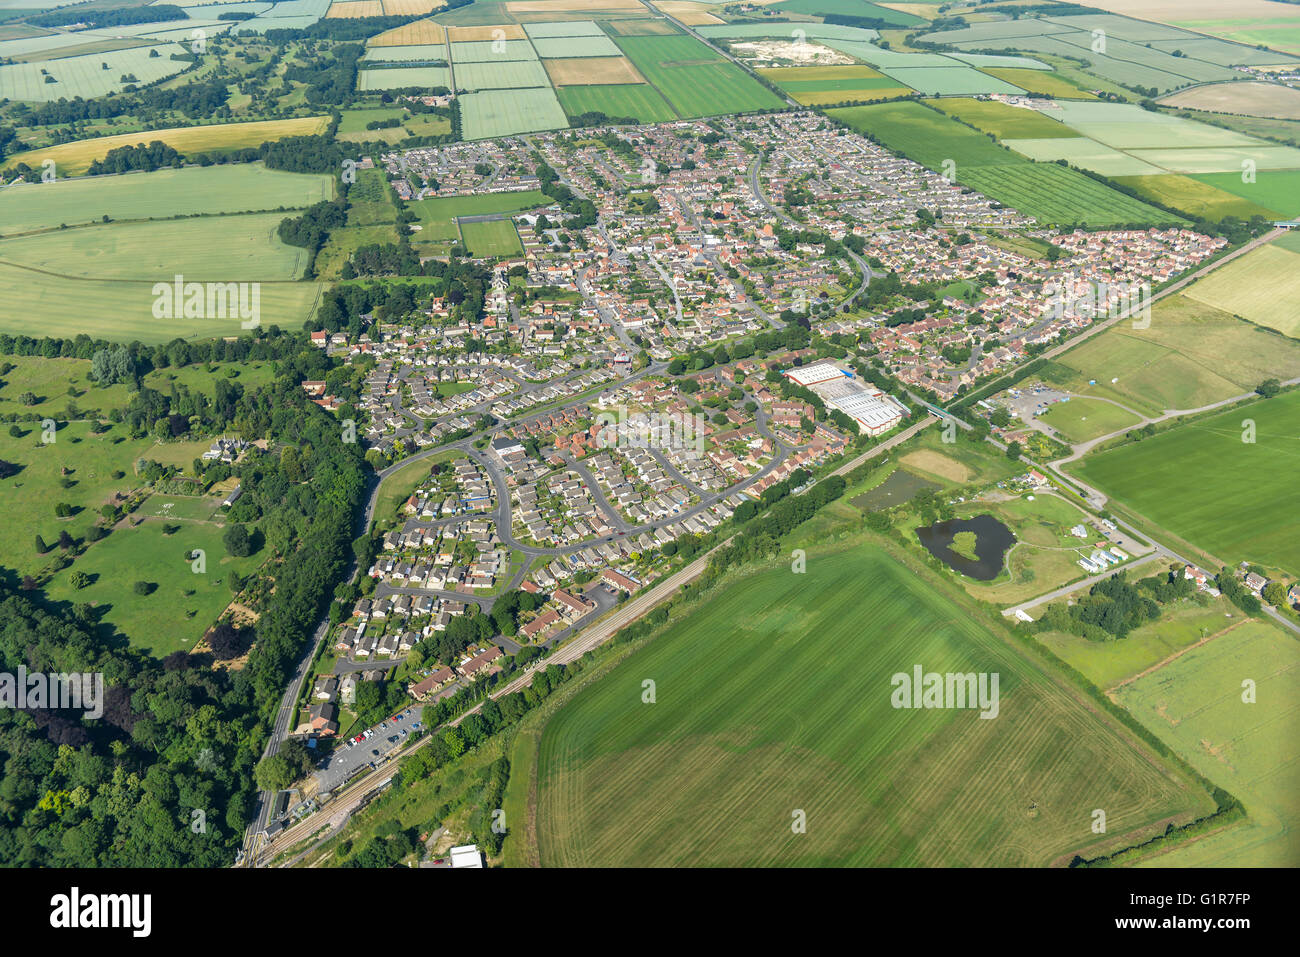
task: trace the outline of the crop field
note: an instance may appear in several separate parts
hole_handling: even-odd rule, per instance
[[[471,42],[489,42],[498,40],[515,41],[527,40],[527,35],[519,24],[509,23],[467,26],[463,25],[448,26],[448,40],[456,43]]]
[[[1078,138],[1079,134],[1063,123],[1035,110],[1010,106],[999,102],[970,99],[947,99],[934,101],[929,105],[995,136],[1000,140],[1028,138]]]
[[[683,35],[667,37],[619,37],[618,44],[648,81],[654,85],[682,117],[695,117],[743,112],[781,107],[783,101],[737,67],[692,37]]]
[[[603,35],[598,37],[590,36],[533,38],[533,44],[540,58],[576,58],[620,56],[622,51],[609,37]]]
[[[470,140],[504,136],[513,134],[566,128],[568,124],[564,111],[551,87],[537,89],[521,89],[472,93],[460,97],[464,139]]]
[[[451,73],[449,68],[429,66],[362,70],[357,71],[357,89],[362,92],[411,88],[428,89],[434,87],[451,87]]]
[[[1014,94],[1024,92],[1019,88],[996,77],[969,66],[958,65],[937,67],[903,67],[882,65],[881,69],[892,78],[924,94],[936,96],[995,93]]]
[[[1289,379],[1300,375],[1300,345],[1181,295],[1173,295],[1154,303],[1149,328],[1136,330],[1128,323],[1119,323],[1056,358],[1044,378],[1073,392],[1109,398],[1152,417],[1168,410],[1195,408],[1246,393],[1267,378]]]
[[[1095,99],[1095,95],[1071,82],[1059,74],[1036,69],[1010,68],[1004,67],[980,66],[983,71],[1031,93],[1060,98]]]
[[[41,316],[41,333],[54,337],[73,337],[83,334],[115,341],[157,344],[176,338],[207,338],[242,334],[239,317],[195,319],[157,319],[152,313],[155,280],[137,281],[70,278],[61,274],[41,273],[0,262],[0,332],[31,334],[31,315]],[[261,323],[296,329],[312,315],[324,286],[310,282],[261,283],[260,291]]]
[[[1203,813],[1209,798],[1126,733],[964,612],[959,604],[871,545],[810,552],[807,575],[794,576],[785,568],[754,573],[729,586],[559,709],[544,730],[537,759],[537,837],[542,865],[741,866],[940,865],[1040,866],[1120,845],[1168,820]],[[891,676],[919,664],[929,671],[996,672],[1000,675],[1000,716],[988,722],[970,710],[912,710],[891,708]],[[1111,832],[1099,841],[1089,828],[1091,810],[1106,806]],[[656,704],[642,704],[643,680],[655,680]],[[795,809],[807,814],[807,833],[791,833]],[[846,672],[824,667],[831,659],[855,662]]]
[[[207,152],[221,152],[258,146],[263,142],[319,133],[328,125],[328,116],[236,123],[145,131],[77,141],[12,155],[6,161],[6,167],[22,161],[37,169],[48,159],[54,160],[58,176],[83,174],[94,160],[101,159],[112,149],[160,140],[185,155]]]
[[[622,56],[580,59],[549,59],[544,64],[549,78],[556,87],[616,84],[644,84],[644,79],[628,59]],[[661,99],[656,92],[655,98]]]
[[[325,16],[327,18],[359,18],[380,17],[384,15],[383,3],[379,0],[337,0],[331,4]],[[428,13],[428,10],[417,11]]]
[[[1139,417],[1107,400],[1092,398],[1076,397],[1067,402],[1059,402],[1050,406],[1037,418],[1062,434],[1072,443],[1078,443],[1140,424]]]
[[[1300,150],[1283,146],[1251,147],[1139,149],[1130,150],[1131,155],[1172,172],[1191,175],[1234,171],[1239,178],[1245,159],[1254,162],[1260,171],[1279,170],[1294,170],[1300,167]]]
[[[526,35],[533,39],[557,37],[605,37],[606,35],[595,21],[588,20],[565,22],[549,22],[529,23],[524,25],[523,29]]]
[[[285,213],[190,218],[164,221],[104,224],[64,231],[59,230],[0,241],[0,261],[30,270],[79,279],[119,279],[166,282],[179,272],[189,280],[229,282],[291,280],[302,274],[308,260],[307,250],[281,242],[275,232]]]
[[[575,85],[559,87],[557,93],[560,103],[571,117],[590,111],[600,111],[611,117],[633,117],[643,123],[665,122],[676,119],[676,114],[654,87],[644,83],[579,86]]]
[[[1235,82],[1193,88],[1161,99],[1163,105],[1217,112],[1286,119],[1300,119],[1300,90],[1273,83],[1251,82]]]
[[[864,0],[784,0],[772,5],[772,9],[795,13],[815,16],[836,15],[880,19],[892,24],[903,27],[924,24],[924,19]]]
[[[1061,137],[1022,139],[1004,139],[1002,144],[1031,159],[1040,162],[1053,162],[1062,159],[1074,166],[1103,174],[1110,177],[1151,177],[1165,175],[1165,171],[1159,167],[1131,155],[1104,145],[1086,137],[1069,135]],[[1067,134],[1073,132],[1067,127],[1063,127]]]
[[[1200,418],[1133,444],[1091,453],[1069,469],[1161,527],[1230,565],[1245,560],[1300,573],[1300,540],[1294,533],[1293,517],[1300,506],[1300,484],[1295,483],[1295,468],[1300,456],[1300,439],[1294,426],[1300,413],[1300,393],[1291,392],[1237,409]],[[1246,419],[1254,422],[1255,442],[1243,441]]]
[[[463,243],[471,256],[482,258],[505,257],[522,255],[522,246],[514,223],[508,219],[463,223],[460,227]]]
[[[611,34],[623,36],[636,36],[669,35],[676,34],[680,32],[675,26],[664,20],[645,20],[629,19],[627,20],[615,20],[608,23],[608,30]]]
[[[367,44],[370,48],[391,46],[440,44],[445,42],[446,32],[442,25],[431,20],[421,20],[386,31],[370,39]]]
[[[326,175],[299,174],[267,169],[259,163],[164,169],[151,172],[62,180],[47,184],[23,184],[0,191],[0,220],[5,235],[100,221],[105,214],[114,221],[274,209],[285,207],[302,208],[333,196],[333,178]]]
[[[453,62],[458,69],[461,64],[474,62],[493,63],[514,60],[536,60],[537,56],[532,44],[527,40],[507,40],[485,40],[451,42],[450,47]]]
[[[426,62],[446,61],[448,56],[447,44],[409,44],[400,46],[382,47],[372,47],[362,56],[362,63],[419,61]]]
[[[1216,270],[1185,289],[1183,293],[1186,297],[1241,317],[1251,322],[1277,330],[1290,337],[1300,339],[1300,253],[1268,243]]]
[[[476,62],[457,64],[454,75],[457,90],[462,91],[546,87],[549,82],[547,72],[538,60],[520,60],[497,62]]]
[[[1246,823],[1177,848],[1146,863],[1156,866],[1293,867],[1300,858],[1300,766],[1293,747],[1300,729],[1300,644],[1270,623],[1253,622],[1219,636],[1117,692],[1119,701],[1207,778],[1239,798],[1249,814]],[[1247,678],[1255,684],[1254,703],[1243,702],[1243,683]]]
[[[155,46],[103,52],[65,58],[55,61],[41,61],[0,66],[0,87],[8,97],[17,100],[44,102],[77,97],[89,98],[119,91],[128,83],[121,78],[132,74],[142,86],[181,72],[192,65],[187,61],[172,60],[170,55],[185,53],[185,49],[176,44],[163,44]],[[46,76],[54,77],[54,82],[46,82]]]
[[[239,559],[228,556],[222,542],[224,524],[180,520],[148,519],[139,526],[120,528],[92,546],[70,566],[56,575],[46,590],[52,600],[93,603],[101,619],[131,638],[131,645],[161,657],[178,650],[190,650],[233,599],[226,577],[234,572],[246,577],[264,561],[265,553]],[[196,549],[204,552],[206,570],[196,574],[186,556]],[[79,591],[69,584],[69,577],[78,570],[90,576],[93,582]],[[156,587],[145,597],[134,594],[134,583],[142,580]],[[180,529],[168,535],[164,526],[181,525]]]
[[[1226,215],[1232,215],[1244,220],[1260,214],[1271,220],[1281,215],[1279,211],[1261,206],[1246,199],[1196,178],[1161,173],[1151,175],[1115,176],[1116,181],[1134,188],[1144,197],[1175,207],[1192,216],[1201,216],[1216,221]]]
[[[1293,217],[1300,213],[1300,170],[1271,170],[1259,169],[1256,174],[1255,182],[1244,182],[1240,172],[1203,174],[1192,178],[1222,191],[1234,194],[1250,202],[1278,212],[1287,217]]]
[[[912,91],[870,67],[861,65],[844,65],[760,69],[759,73],[804,105],[818,105],[857,100],[873,100],[908,94]]]

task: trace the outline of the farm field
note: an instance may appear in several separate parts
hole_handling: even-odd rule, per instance
[[[1218,189],[1234,194],[1252,203],[1277,212],[1287,217],[1293,217],[1300,213],[1300,170],[1275,170],[1259,169],[1254,183],[1242,182],[1241,173],[1215,173],[1196,175],[1194,179]]]
[[[470,140],[497,137],[521,133],[568,128],[567,119],[554,91],[549,87],[536,89],[476,92],[460,97],[464,139]]]
[[[1293,338],[1300,338],[1300,253],[1272,244],[1266,244],[1216,270],[1190,286],[1183,293],[1187,297],[1276,330]]]
[[[357,75],[357,90],[363,92],[412,88],[450,87],[451,73],[448,67],[422,66],[412,67],[358,70]]]
[[[532,44],[541,58],[580,58],[614,56],[621,56],[621,50],[608,36],[595,36],[533,37]]]
[[[360,61],[366,64],[392,62],[446,62],[448,57],[447,44],[413,44],[394,46],[370,47]]]
[[[1042,374],[1043,379],[1073,392],[1110,398],[1153,417],[1168,410],[1189,409],[1250,392],[1264,379],[1275,377],[1284,380],[1300,375],[1300,345],[1235,318],[1229,314],[1178,294],[1154,303],[1149,328],[1138,329],[1121,322],[1057,357]]]
[[[128,279],[168,283],[178,273],[197,281],[243,282],[289,280],[299,277],[307,264],[308,250],[281,242],[275,232],[285,214],[273,213],[89,226],[67,231],[60,230],[0,241],[0,262],[77,279]]]
[[[1020,107],[1013,107],[999,102],[970,99],[946,99],[929,101],[929,105],[995,136],[1001,140],[1027,138],[1078,138],[1079,134],[1064,124],[1037,111]]]
[[[773,9],[794,13],[816,16],[832,14],[855,17],[880,19],[899,26],[914,26],[926,22],[921,18],[864,0],[785,0],[772,5]]]
[[[1066,468],[1138,513],[1228,565],[1247,560],[1300,573],[1300,547],[1291,518],[1300,506],[1300,487],[1293,479],[1300,443],[1294,427],[1300,412],[1300,393],[1292,392],[1225,412],[1204,416],[1134,444],[1094,452]],[[1245,442],[1243,420],[1254,422],[1255,442]],[[1234,490],[1251,488],[1251,495],[1235,494]]]
[[[135,75],[138,84],[149,84],[181,72],[192,65],[188,60],[171,60],[172,55],[186,53],[185,48],[175,43],[95,53],[49,61],[0,65],[0,87],[10,99],[34,102],[48,102],[77,97],[91,98],[119,91],[131,81],[122,78]],[[46,76],[55,78],[53,82],[46,82]]]
[[[1163,105],[1223,113],[1239,113],[1253,116],[1300,120],[1300,90],[1274,83],[1252,82],[1235,82],[1217,85],[1201,86],[1165,97],[1159,101]]]
[[[810,552],[807,576],[793,576],[785,567],[749,574],[725,589],[561,708],[545,728],[538,755],[537,834],[542,865],[640,866],[1043,865],[1121,845],[1170,819],[1192,817],[1208,809],[1208,796],[1075,696],[935,589],[872,545]],[[898,710],[890,706],[891,676],[920,662],[930,671],[997,671],[1000,676],[1000,717],[984,722],[971,710]],[[1098,843],[1085,826],[1092,808],[1108,807],[1111,832]],[[849,656],[857,663],[848,673],[828,670],[818,663]],[[807,813],[807,834],[791,833],[792,808]],[[657,704],[642,704],[643,679],[656,681]],[[700,816],[705,803],[717,813]]]
[[[222,540],[224,524],[149,518],[136,527],[119,527],[106,538],[92,545],[72,565],[56,574],[45,590],[52,600],[93,603],[101,620],[129,637],[132,645],[160,658],[176,650],[190,650],[233,599],[227,578],[232,572],[247,576],[263,562],[266,551],[238,560],[227,555]],[[203,550],[206,567],[204,574],[195,573],[186,555],[196,549]],[[77,570],[91,576],[92,584],[77,590],[68,581]],[[135,581],[145,581],[157,586],[152,593],[142,597],[133,592]],[[181,525],[172,535],[165,534],[164,525]]]
[[[368,48],[408,45],[439,44],[445,42],[446,34],[444,26],[432,20],[423,20],[406,24],[379,34],[369,39],[367,43]]]
[[[491,90],[546,87],[549,81],[546,71],[539,60],[518,60],[520,61],[458,63],[455,68],[454,81],[458,91]]]
[[[324,130],[328,123],[328,117],[304,117],[293,119],[219,124],[128,133],[52,146],[13,155],[6,159],[6,169],[22,161],[37,169],[48,159],[55,161],[58,176],[74,176],[85,172],[93,161],[101,159],[112,149],[160,140],[186,156],[204,152],[221,152],[257,147],[263,142],[298,136],[314,135]]]
[[[881,69],[890,77],[926,95],[939,96],[992,93],[1015,94],[1023,92],[1020,88],[989,74],[968,66],[959,65],[945,66],[919,66],[915,67],[882,65]]]
[[[1196,178],[1175,174],[1157,173],[1148,175],[1114,176],[1116,181],[1136,189],[1143,197],[1175,207],[1192,216],[1201,216],[1215,221],[1226,215],[1232,215],[1242,219],[1249,219],[1255,215],[1263,215],[1268,219],[1279,215],[1278,211],[1264,207],[1203,181],[1204,177]]]
[[[558,89],[564,86],[581,86],[635,84],[644,84],[644,79],[627,58],[621,56],[615,57],[568,59],[549,59],[543,62],[551,83]],[[657,100],[663,101],[656,91],[651,90]]]
[[[101,176],[11,187],[0,192],[0,229],[5,235],[98,222],[106,215],[113,221],[276,209],[281,207],[302,208],[333,196],[333,178],[325,175],[301,174],[266,169],[261,163],[159,170],[153,172]]]
[[[1002,140],[1004,145],[1037,162],[1054,162],[1062,159],[1074,166],[1097,172],[1109,177],[1153,176],[1164,175],[1164,170],[1145,161],[1082,136],[1075,136]]]
[[[845,65],[759,69],[758,73],[777,85],[801,104],[813,106],[859,100],[875,100],[910,94],[910,89],[870,67],[859,65]]]
[[[633,117],[644,123],[663,122],[676,119],[676,115],[670,106],[654,88],[644,83],[580,86],[564,86],[557,89],[558,99],[568,115],[576,116],[589,111],[600,111],[611,117]]]
[[[463,223],[460,227],[463,243],[471,256],[482,258],[515,256],[523,253],[522,246],[514,223],[508,219]]]
[[[1300,768],[1293,746],[1300,728],[1300,645],[1276,626],[1263,622],[1247,624],[1215,639],[1117,692],[1118,701],[1211,781],[1240,799],[1248,814],[1247,822],[1143,862],[1151,866],[1293,867],[1300,856]],[[1247,678],[1256,684],[1255,703],[1243,702],[1243,681]]]
[[[1065,436],[1072,443],[1078,443],[1140,424],[1140,418],[1107,400],[1091,398],[1076,397],[1067,402],[1059,402],[1050,406],[1037,418]]]
[[[685,118],[744,112],[781,107],[783,101],[738,68],[692,37],[682,35],[665,37],[618,37],[618,44],[650,83],[654,85],[681,116]]]
[[[1078,86],[1059,74],[1042,70],[1007,67],[981,66],[982,71],[1003,80],[1028,92],[1054,97],[1078,99],[1097,99],[1094,94]]]

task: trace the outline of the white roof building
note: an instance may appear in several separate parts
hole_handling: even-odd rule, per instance
[[[484,868],[482,856],[475,845],[466,845],[450,848],[450,862],[452,868]]]

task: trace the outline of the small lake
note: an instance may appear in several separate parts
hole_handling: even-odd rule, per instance
[[[938,490],[941,486],[914,475],[902,469],[896,469],[878,486],[852,499],[851,504],[860,508],[873,511],[885,509],[900,505],[911,500],[920,490],[928,488]]]
[[[968,519],[955,519],[916,529],[919,540],[928,551],[951,569],[976,580],[987,581],[994,579],[1002,572],[1006,553],[1016,541],[1014,533],[1005,525],[991,515],[985,514]],[[956,535],[962,532],[973,532],[976,536],[975,549],[976,561],[951,550]]]

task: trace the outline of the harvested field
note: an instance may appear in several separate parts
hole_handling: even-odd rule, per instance
[[[626,57],[609,57],[566,59],[549,59],[545,61],[545,68],[554,86],[565,86],[644,83],[644,78]]]

